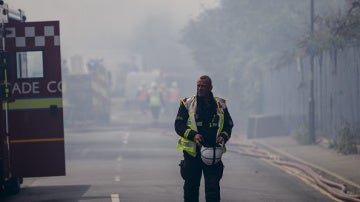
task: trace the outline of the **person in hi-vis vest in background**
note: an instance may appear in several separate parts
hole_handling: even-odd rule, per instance
[[[163,104],[164,103],[163,100],[162,96],[161,91],[157,83],[153,82],[151,85],[151,87],[148,93],[148,105],[150,109],[153,118],[153,122],[155,123],[159,123],[158,122]]]
[[[205,197],[207,202],[216,202],[220,201],[220,181],[222,177],[224,167],[221,158],[222,154],[226,151],[225,144],[230,138],[233,126],[233,122],[228,110],[224,99],[214,96],[212,92],[212,82],[209,76],[204,75],[200,77],[197,83],[197,94],[189,98],[185,98],[180,101],[180,105],[175,122],[175,130],[179,137],[177,148],[183,151],[184,158],[180,163],[180,171],[181,175],[184,180],[184,202],[195,202],[199,201],[199,189],[202,173],[204,173],[205,185]]]

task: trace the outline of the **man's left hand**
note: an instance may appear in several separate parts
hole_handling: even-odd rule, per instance
[[[216,143],[224,144],[225,142],[224,138],[220,136],[218,137],[217,137],[216,141],[218,142]]]

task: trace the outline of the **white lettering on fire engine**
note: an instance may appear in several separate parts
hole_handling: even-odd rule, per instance
[[[61,82],[56,83],[56,81],[51,81],[47,84],[47,88],[48,92],[52,93],[61,92],[62,90],[61,85],[62,87]]]
[[[14,95],[16,93],[21,94],[38,94],[40,93],[39,88],[39,82],[24,82],[20,84],[16,83],[14,83],[13,89],[12,91]]]
[[[24,82],[20,83],[14,83],[13,87],[12,88],[12,93],[15,94],[39,94],[40,92],[40,83],[38,82]],[[46,89],[49,93],[53,93],[62,92],[62,87],[61,82],[53,81],[51,81],[47,83]]]

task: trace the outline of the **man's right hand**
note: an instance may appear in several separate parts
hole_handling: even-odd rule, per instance
[[[194,137],[194,141],[198,146],[202,146],[202,136],[200,134],[196,134]]]

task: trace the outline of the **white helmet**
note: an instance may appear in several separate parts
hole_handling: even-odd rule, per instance
[[[223,153],[223,149],[225,149],[221,146],[207,147],[202,146],[200,151],[201,153],[201,158],[203,162],[207,165],[214,165],[218,163],[221,159]]]

